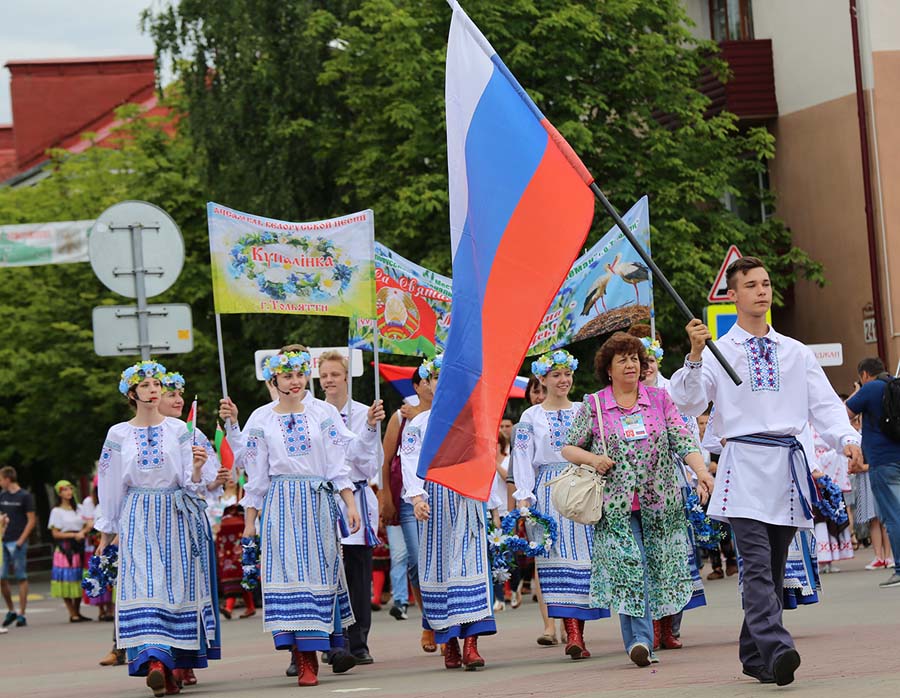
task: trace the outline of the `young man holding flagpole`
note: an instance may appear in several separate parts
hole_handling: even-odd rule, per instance
[[[744,564],[743,595],[745,619],[740,634],[740,656],[744,673],[763,683],[791,684],[801,659],[782,621],[782,591],[788,550],[797,528],[813,529],[812,503],[818,499],[807,455],[815,454],[806,424],[811,422],[825,441],[849,459],[851,472],[862,464],[858,433],[851,427],[846,411],[810,349],[795,340],[778,333],[767,324],[766,315],[772,303],[772,285],[763,263],[755,257],[744,257],[731,264],[726,273],[729,299],[737,306],[737,324],[719,340],[719,349],[743,381],[737,386],[704,346],[711,336],[708,328],[695,318],[686,326],[692,347],[683,367],[672,376],[669,392],[680,411],[696,417],[704,412],[711,401],[715,404],[717,431],[726,441],[718,466],[717,481],[708,509],[710,517],[730,523]]]

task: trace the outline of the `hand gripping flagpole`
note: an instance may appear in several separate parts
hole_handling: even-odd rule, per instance
[[[695,319],[694,315],[674,288],[643,247],[633,235],[624,221],[599,187],[595,182],[590,182],[590,189],[606,211],[614,220],[617,226],[648,267],[653,276],[654,280],[659,282],[681,312],[689,321]],[[711,339],[707,339],[705,344],[729,376],[735,385],[740,385],[742,381],[734,369],[721,353],[719,349]]]

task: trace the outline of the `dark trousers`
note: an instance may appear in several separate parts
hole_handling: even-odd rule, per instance
[[[794,647],[793,639],[783,624],[783,589],[785,568],[789,547],[797,529],[793,527],[773,525],[750,519],[730,518],[730,522],[743,563],[743,594],[744,620],[741,630],[739,655],[742,664],[746,667],[772,671],[775,658]]]
[[[709,552],[711,559],[712,569],[721,571],[723,566],[722,563],[722,557],[725,557],[725,565],[736,565],[736,558],[730,529],[726,538],[722,540],[717,548]]]
[[[369,652],[367,643],[371,622],[372,556],[373,549],[365,545],[343,545],[343,559],[348,587],[350,602],[356,622],[345,630],[350,652],[355,655]]]

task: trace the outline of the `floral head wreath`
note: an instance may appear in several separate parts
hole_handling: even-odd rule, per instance
[[[265,361],[262,371],[264,379],[268,381],[274,378],[276,374],[298,371],[308,376],[311,372],[311,357],[309,353],[305,351],[290,351],[272,356]]]
[[[425,359],[418,369],[418,375],[423,379],[429,379],[435,377],[440,371],[443,359],[443,354],[438,354],[432,359]]]
[[[137,385],[144,380],[148,378],[154,378],[158,380],[162,383],[166,373],[166,368],[160,363],[150,360],[146,360],[135,364],[122,372],[119,384],[119,390],[121,394],[126,395],[131,387]]]
[[[568,369],[572,371],[578,370],[579,361],[566,350],[557,350],[541,356],[537,361],[532,362],[531,371],[536,376],[545,376],[553,370],[560,369]]]
[[[164,391],[172,392],[184,389],[186,382],[182,374],[175,372],[167,372],[162,379],[162,386]]]
[[[648,355],[654,358],[657,362],[661,361],[664,355],[664,352],[658,341],[655,340],[651,341],[649,337],[645,337],[640,339]]]

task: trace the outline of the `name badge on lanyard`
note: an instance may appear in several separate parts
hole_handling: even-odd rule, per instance
[[[620,416],[625,441],[635,441],[644,439],[648,437],[648,433],[641,413],[635,413]]]

